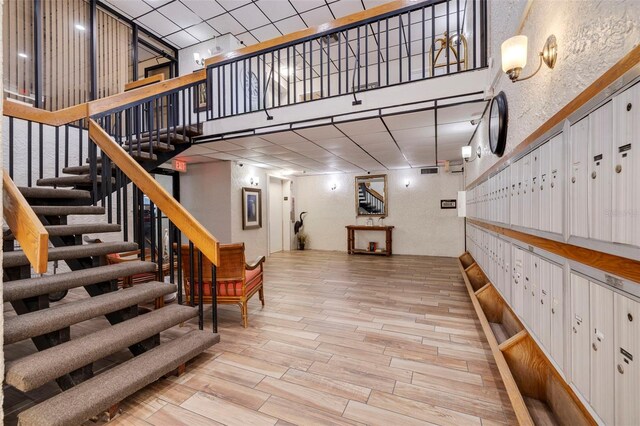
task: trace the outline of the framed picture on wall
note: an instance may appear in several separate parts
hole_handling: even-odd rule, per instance
[[[206,111],[207,104],[206,95],[206,88],[207,86],[204,82],[195,86],[192,91],[193,93],[193,112],[197,113]]]
[[[262,227],[262,210],[261,189],[246,187],[242,188],[242,200],[243,228],[244,230],[257,229]]]

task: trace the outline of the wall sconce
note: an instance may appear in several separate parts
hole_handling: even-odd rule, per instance
[[[258,186],[259,185],[259,181],[258,177],[252,176],[250,178],[250,185],[254,186]]]
[[[461,148],[462,157],[465,161],[466,162],[471,162],[475,160],[477,158],[481,158],[482,150],[481,146],[479,144],[476,150],[476,158],[472,159],[470,159],[472,154],[472,148],[470,145],[466,145]]]
[[[502,69],[508,75],[512,82],[527,80],[534,76],[541,68],[543,61],[550,69],[554,68],[557,58],[557,43],[554,34],[548,37],[542,50],[539,54],[540,61],[538,67],[535,72],[525,78],[520,78],[520,74],[522,70],[526,65],[527,59],[527,44],[528,40],[526,36],[522,35],[518,35],[510,38],[502,43],[501,47],[502,59]]]
[[[410,186],[411,182],[409,179],[406,179],[404,183],[406,188],[408,188]]]
[[[330,189],[333,191],[337,189],[337,185],[334,181],[334,183],[332,183]]]

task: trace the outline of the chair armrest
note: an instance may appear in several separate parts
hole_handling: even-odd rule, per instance
[[[262,265],[265,261],[266,260],[264,256],[260,256],[255,259],[252,263],[246,263],[245,265],[245,269],[248,270],[253,270],[257,268]]]

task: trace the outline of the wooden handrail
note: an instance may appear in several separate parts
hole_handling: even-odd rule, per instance
[[[11,99],[4,99],[3,104],[3,115],[43,124],[54,126],[58,126],[74,122],[87,117],[87,103],[80,104],[56,111],[50,111],[33,107],[24,103]]]
[[[9,175],[5,169],[3,176],[3,210],[4,218],[15,238],[19,243],[24,253],[27,257],[36,273],[44,273],[47,271],[48,255],[48,245],[49,235],[45,228]]]
[[[428,2],[413,0],[396,0],[388,3],[343,17],[327,23],[301,30],[233,51],[214,56],[205,60],[205,67],[250,55],[279,46],[314,37],[332,30],[337,30],[355,23],[398,11],[415,5],[419,3],[426,3]]]
[[[157,74],[146,78],[136,80],[125,84],[124,89],[125,92],[142,87],[144,87],[156,83],[160,82],[164,80],[164,74]]]
[[[106,131],[93,120],[89,118],[89,136],[102,151],[104,155],[108,156],[114,164],[118,166],[122,171],[175,225],[178,229],[184,233],[204,255],[216,266],[219,262],[219,244],[209,231],[205,228],[177,201],[132,157],[110,137]]]

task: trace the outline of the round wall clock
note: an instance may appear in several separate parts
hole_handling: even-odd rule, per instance
[[[492,153],[500,157],[503,155],[506,145],[508,118],[508,107],[505,93],[502,91],[492,99],[490,108],[489,121],[489,145]]]

